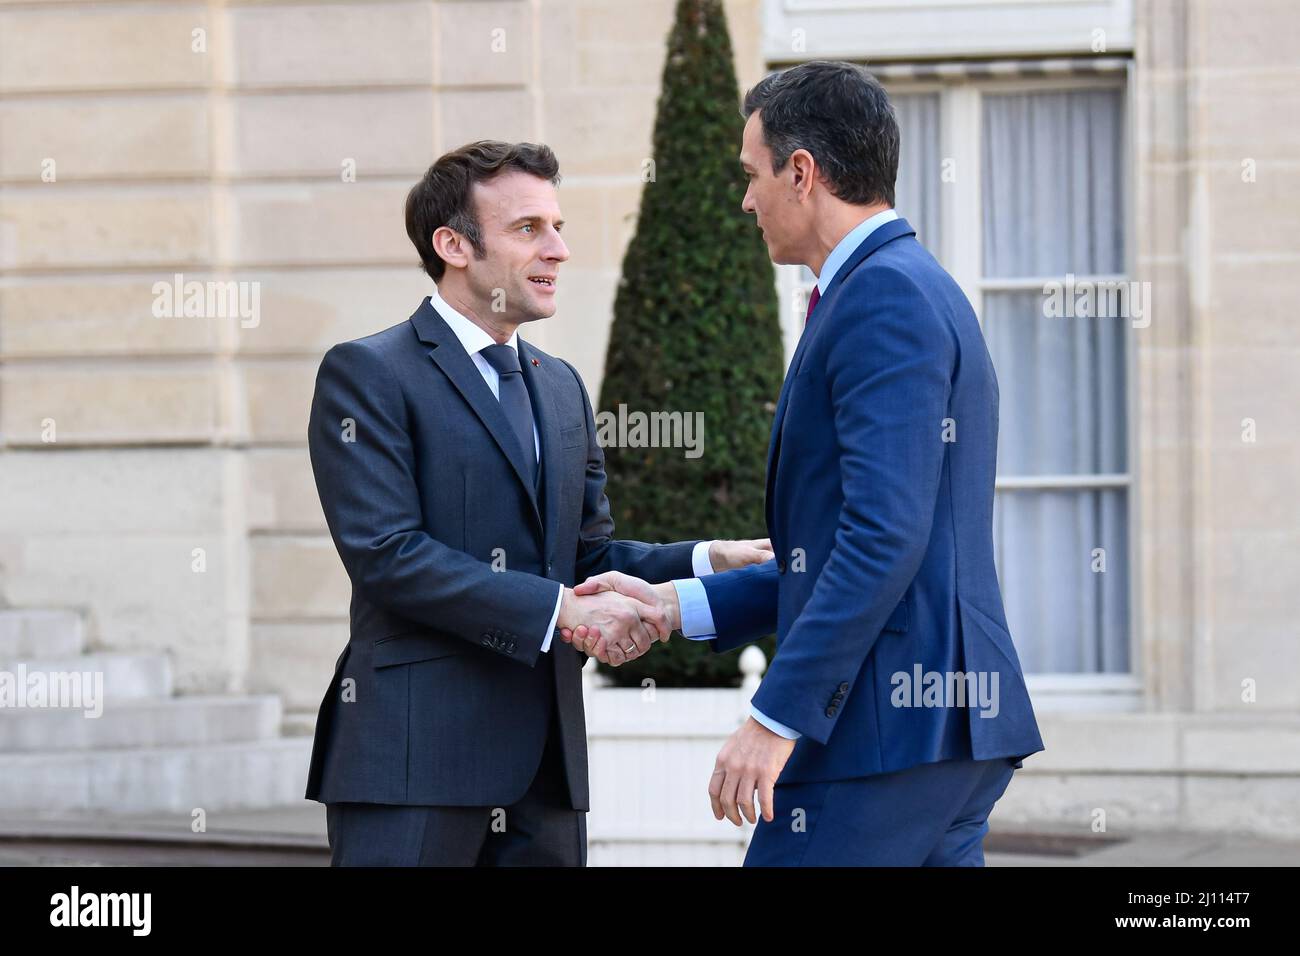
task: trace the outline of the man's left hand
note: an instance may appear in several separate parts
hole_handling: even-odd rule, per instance
[[[750,716],[742,726],[732,734],[719,752],[708,788],[715,818],[721,820],[725,817],[737,826],[742,826],[741,813],[751,823],[756,823],[754,800],[755,790],[759,795],[760,809],[764,820],[771,823],[774,818],[774,786],[796,744],[795,740],[786,738],[769,730]]]
[[[716,540],[711,542],[708,551],[709,561],[714,571],[719,572],[737,569],[753,564],[763,563],[775,557],[770,538],[745,540]]]

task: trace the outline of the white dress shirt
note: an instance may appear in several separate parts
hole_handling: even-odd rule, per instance
[[[482,349],[497,343],[491,335],[452,307],[442,298],[435,286],[430,298],[432,306],[447,323],[472,359],[495,397],[499,400],[499,373],[481,354]],[[711,541],[699,541],[692,550],[692,569],[697,576],[714,572],[707,556]],[[554,632],[562,602],[564,586],[560,584],[554,611],[541,646],[541,652],[548,652]],[[541,463],[539,437],[535,420],[533,426],[535,449],[540,469]],[[518,337],[516,331],[505,344],[518,352]]]
[[[499,374],[480,352],[485,348],[498,343],[490,334],[453,308],[442,298],[436,288],[430,297],[431,305],[447,323],[472,359],[494,396],[499,400]],[[554,612],[543,639],[540,651],[548,653],[562,602],[564,586],[557,583],[558,591]],[[533,436],[539,468],[541,468],[540,443],[535,420],[533,426]],[[518,338],[516,330],[505,344],[518,353]]]

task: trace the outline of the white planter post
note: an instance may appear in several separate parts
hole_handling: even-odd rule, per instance
[[[743,723],[749,716],[750,703],[760,684],[762,675],[765,671],[767,663],[765,655],[759,647],[751,645],[742,652],[739,662],[739,667],[743,676],[740,692],[740,722]]]

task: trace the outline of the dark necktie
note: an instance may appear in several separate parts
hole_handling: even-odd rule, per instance
[[[515,350],[505,344],[495,344],[482,349],[480,353],[499,374],[499,401],[519,442],[535,486],[537,481],[538,465],[534,441],[534,421],[531,401],[522,374],[518,356]]]
[[[812,292],[809,297],[805,321],[806,326],[809,321],[816,305],[820,297],[820,291],[819,286],[814,285]]]

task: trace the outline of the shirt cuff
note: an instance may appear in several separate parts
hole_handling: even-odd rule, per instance
[[[548,652],[554,633],[560,611],[565,588],[562,583],[559,588],[555,609],[540,649],[542,653]]]
[[[715,573],[709,558],[709,550],[713,541],[699,541],[692,549],[692,568],[694,576],[698,578]]]
[[[751,704],[750,709],[751,716],[770,731],[788,739],[800,739],[801,733],[765,715]]]
[[[702,582],[697,578],[672,581],[677,593],[680,611],[681,631],[684,636],[693,640],[706,640],[716,636],[715,626],[708,601],[707,592]]]

